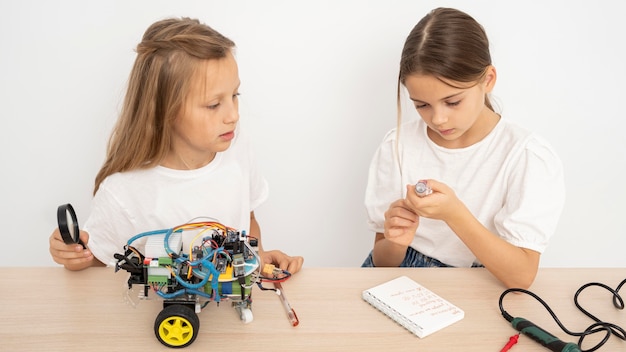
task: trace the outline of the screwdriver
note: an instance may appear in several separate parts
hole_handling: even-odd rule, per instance
[[[291,307],[285,295],[284,291],[280,282],[275,282],[274,285],[277,293],[284,307],[287,314],[287,317],[289,321],[294,327],[298,325],[299,324],[299,320],[295,312]]]

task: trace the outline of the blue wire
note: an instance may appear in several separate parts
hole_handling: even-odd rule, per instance
[[[165,233],[167,230],[157,230],[153,231],[150,231],[141,233],[136,235],[132,237],[127,241],[127,245],[131,245],[134,241],[142,237],[154,235],[161,234]]]
[[[182,289],[172,293],[165,293],[161,291],[156,291],[157,294],[161,297],[167,299],[169,299],[177,297],[185,293],[185,289]]]
[[[218,281],[220,272],[216,269],[213,263],[204,259],[200,261],[203,266],[207,268],[212,276],[211,286],[214,292],[216,292],[216,296],[215,301],[219,302],[221,298],[219,294],[217,294],[218,290]],[[199,283],[193,284],[187,282],[181,279],[179,275],[174,276],[177,282],[187,289],[198,289],[206,285],[211,275],[205,273],[196,269],[192,271],[200,276],[205,275]]]
[[[171,229],[166,229],[143,232],[132,237],[127,241],[127,245],[131,245],[134,241],[142,237],[151,236],[153,235],[168,234],[168,232],[171,234],[173,230],[173,228]],[[178,229],[180,230],[175,231],[175,233],[178,233],[182,232],[182,229]],[[166,248],[169,249],[169,245],[167,243]]]
[[[192,289],[182,289],[172,293],[165,293],[161,291],[157,291],[157,294],[161,297],[165,299],[171,299],[182,295],[186,293],[199,295],[209,299],[211,299],[210,295],[204,292],[198,290]]]

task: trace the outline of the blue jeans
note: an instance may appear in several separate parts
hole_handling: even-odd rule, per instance
[[[408,247],[405,257],[399,267],[453,267],[444,263],[443,263],[438,260],[425,255],[419,252],[412,247]],[[360,267],[375,267],[373,262],[372,253],[370,252],[368,256]],[[471,267],[483,267],[483,265],[475,264]]]

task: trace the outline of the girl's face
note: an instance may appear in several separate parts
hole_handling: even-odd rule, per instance
[[[164,165],[176,169],[193,169],[201,167],[211,162],[217,153],[228,149],[235,134],[235,129],[239,119],[238,104],[238,91],[240,84],[237,64],[233,55],[229,53],[227,57],[217,60],[208,60],[201,65],[191,83],[189,94],[183,105],[182,111],[174,122],[172,136],[172,148],[166,158]]]
[[[418,113],[428,126],[428,136],[438,145],[448,148],[463,148],[474,144],[483,139],[495,126],[499,119],[498,115],[485,106],[485,95],[492,91],[496,78],[495,68],[490,67],[482,81],[472,85],[465,83],[453,82],[445,83],[433,75],[410,75],[405,80],[405,85]]]

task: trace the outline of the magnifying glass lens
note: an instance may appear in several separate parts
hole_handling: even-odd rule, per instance
[[[69,210],[66,210],[66,222],[68,231],[70,236],[74,241],[75,242],[77,242],[78,237],[76,233],[74,231],[74,222],[73,222],[71,214]]]
[[[59,230],[64,243],[69,244],[82,244],[84,248],[85,246],[80,240],[79,226],[75,212],[71,204],[70,203],[59,206],[57,210],[57,218]]]

